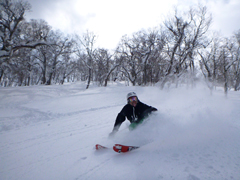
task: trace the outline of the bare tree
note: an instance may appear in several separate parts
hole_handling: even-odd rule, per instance
[[[77,68],[76,61],[71,61],[71,57],[69,55],[65,55],[64,57],[63,55],[63,61],[62,59],[61,65],[58,69],[58,76],[60,76],[59,84],[60,82],[60,84],[64,84],[65,80],[65,79],[69,79],[68,77],[73,73],[75,72]],[[68,81],[69,83],[69,80]]]
[[[39,46],[46,45],[46,42],[44,42],[44,39],[38,38],[32,36],[31,38],[27,38],[28,34],[27,33],[27,29],[29,29],[29,25],[24,19],[25,12],[30,11],[31,7],[29,3],[24,1],[2,0],[0,3],[0,10],[1,8],[0,15],[0,45],[1,43],[0,52],[0,80],[2,83],[4,72],[7,71],[8,73],[12,71],[16,65],[13,64],[14,59],[18,58],[19,52],[22,49],[33,49]]]
[[[235,34],[233,42],[234,42],[235,46],[233,54],[235,61],[232,67],[232,69],[234,76],[234,89],[235,91],[240,90],[240,31],[239,29],[237,33],[235,33]]]
[[[29,3],[27,2],[22,1],[2,0],[0,4],[1,10],[1,15],[0,13],[1,21],[0,19],[1,40],[1,45],[2,43],[0,58],[1,58],[1,62],[2,64],[5,59],[5,61],[9,60],[9,57],[16,51],[21,48],[34,48],[41,45],[46,45],[46,43],[38,41],[32,42],[30,42],[22,41],[21,33],[21,29],[19,27],[21,22],[24,21],[24,16],[25,12],[30,10],[31,7]]]
[[[210,15],[208,16],[206,7],[198,7],[198,9],[191,8],[186,16],[178,14],[177,9],[175,12],[175,16],[164,22],[166,29],[165,31],[166,35],[166,40],[167,42],[165,48],[165,52],[167,56],[168,65],[166,69],[166,73],[164,78],[162,81],[161,87],[163,88],[166,82],[171,81],[178,81],[178,78],[190,71],[192,76],[194,75],[194,56],[198,53],[196,53],[198,49],[205,45],[205,40],[204,42],[205,35],[210,25],[212,19]]]
[[[198,52],[200,59],[199,64],[200,62],[200,68],[204,77],[206,81],[207,85],[211,91],[211,93],[213,89],[217,84],[218,74],[220,64],[219,63],[221,55],[220,54],[220,43],[221,41],[217,34],[215,32],[214,37],[208,47],[200,50]]]
[[[53,33],[50,37],[50,41],[53,42],[54,42],[55,45],[51,45],[53,46],[48,50],[51,52],[51,60],[50,64],[49,75],[48,80],[46,84],[49,85],[51,85],[51,81],[55,78],[57,67],[58,64],[62,65],[64,62],[64,58],[65,60],[65,61],[70,59],[69,56],[72,52],[72,50],[73,42],[67,38],[63,36],[64,35],[59,32],[55,32],[57,33]]]
[[[88,68],[88,77],[86,89],[88,89],[89,88],[93,73],[94,61],[94,54],[95,48],[94,50],[94,45],[96,41],[96,35],[92,32],[87,31],[87,32],[82,35],[82,37],[81,37],[78,35],[74,36],[76,37],[76,54],[81,58],[82,56],[83,58],[82,53],[86,53],[87,54],[87,58],[82,60],[87,68]]]
[[[236,91],[236,87],[240,86],[239,85],[238,83],[239,79],[238,80],[239,74],[239,46],[236,38],[222,38],[218,37],[215,33],[213,40],[212,41],[206,49],[202,49],[202,50],[198,52],[201,58],[200,61],[200,67],[205,78],[208,86],[212,91],[213,87],[219,85],[224,87],[224,91],[227,96],[228,90],[229,89],[233,87]]]
[[[238,49],[235,48],[235,44],[232,39],[228,38],[224,38],[223,44],[221,47],[221,56],[220,61],[221,65],[220,67],[220,71],[223,77],[225,95],[227,95],[228,91],[232,86],[233,83],[232,82],[234,78],[234,71],[232,70],[234,66],[232,65],[237,64],[238,64],[239,58],[236,57],[239,56],[235,53],[237,53]]]
[[[106,49],[104,49],[100,48],[96,50],[94,56],[95,56],[96,66],[96,76],[97,80],[101,86],[102,85],[107,86],[107,82],[109,81],[110,77],[110,76],[115,69],[121,65],[121,60],[116,60],[116,56],[115,55],[115,59],[113,59],[115,54],[110,54],[110,52]]]
[[[137,39],[132,38],[132,39],[126,36],[123,36],[121,42],[119,45],[118,49],[118,53],[120,53],[123,59],[122,67],[123,71],[123,72],[130,82],[135,86],[140,76],[140,74],[142,71],[142,59],[138,58],[137,55],[140,44],[136,41]]]

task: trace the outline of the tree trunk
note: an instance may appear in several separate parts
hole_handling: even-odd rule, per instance
[[[91,68],[89,68],[89,73],[88,80],[86,88],[87,90],[89,88],[91,80]]]

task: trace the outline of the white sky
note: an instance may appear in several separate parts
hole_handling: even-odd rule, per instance
[[[221,32],[223,36],[230,36],[235,31],[240,30],[240,0],[167,0],[169,1],[161,0],[123,0],[119,1],[115,0],[27,0],[32,6],[32,12],[27,14],[27,19],[43,19],[49,23],[54,29],[59,29],[66,33],[79,33],[80,35],[87,30],[91,31],[98,35],[97,44],[101,47],[109,49],[115,48],[123,35],[127,34],[129,35],[142,29],[146,29],[158,26],[173,10],[176,5],[179,10],[183,9],[188,10],[191,5],[196,5],[200,2],[208,7],[208,11],[213,14],[213,19],[212,30],[216,30]]]

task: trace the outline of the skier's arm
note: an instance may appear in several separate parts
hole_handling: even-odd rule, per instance
[[[145,108],[144,113],[144,114],[148,114],[154,111],[158,111],[158,109],[154,107],[144,104],[143,103],[144,107],[144,110]]]
[[[137,123],[142,121],[142,120],[146,118],[154,111],[158,111],[158,109],[154,107],[146,105],[147,104],[143,104],[145,110],[143,112],[137,121]]]
[[[120,111],[122,112],[118,113],[117,118],[116,118],[114,126],[112,132],[111,131],[110,136],[115,134],[118,130],[120,127],[123,121],[124,122],[126,118],[126,107],[125,107]]]
[[[158,111],[158,109],[154,107],[150,106],[150,112],[157,111]]]
[[[113,131],[118,131],[118,130],[123,122],[124,122],[126,118],[123,112],[121,111],[118,115],[115,122],[114,126]]]

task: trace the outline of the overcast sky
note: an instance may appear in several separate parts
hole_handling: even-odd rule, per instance
[[[98,37],[97,42],[99,46],[109,49],[115,48],[123,35],[127,34],[129,35],[142,29],[146,29],[158,26],[173,10],[176,5],[178,10],[188,10],[191,5],[197,5],[199,1],[197,0],[120,0],[44,0],[27,0],[32,6],[32,12],[27,12],[27,19],[43,19],[55,29],[59,29],[66,33],[77,33],[81,34],[87,30],[95,33]],[[201,4],[207,6],[210,13],[212,13],[213,21],[211,29],[214,30],[220,31],[222,35],[227,37],[233,34],[233,32],[240,29],[240,0],[200,0]]]

